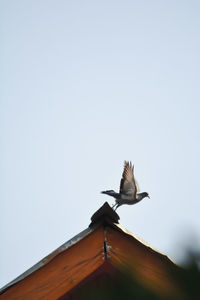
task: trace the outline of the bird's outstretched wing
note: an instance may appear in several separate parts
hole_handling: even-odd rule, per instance
[[[136,187],[136,193],[139,193],[140,192],[140,188],[138,183],[136,179],[135,180],[135,176],[134,178]]]
[[[124,169],[122,174],[122,178],[120,184],[120,193],[128,195],[135,197],[137,192],[139,191],[139,187],[135,180],[133,172],[134,168],[134,167],[130,161],[130,163],[126,161],[124,163]]]

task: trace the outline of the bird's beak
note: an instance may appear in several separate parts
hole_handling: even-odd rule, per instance
[[[147,197],[150,199],[150,198],[149,194]]]

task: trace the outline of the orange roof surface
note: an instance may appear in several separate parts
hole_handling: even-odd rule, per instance
[[[67,294],[71,295],[75,288],[90,279],[99,276],[99,274],[109,274],[111,277],[115,270],[119,270],[123,267],[128,269],[133,277],[156,293],[168,296],[171,294],[175,295],[180,292],[169,273],[169,266],[173,265],[172,261],[166,256],[154,250],[117,224],[119,217],[110,207],[106,202],[93,216],[90,227],[63,245],[8,285],[1,289],[0,300],[26,299],[30,300],[43,299],[67,299]]]

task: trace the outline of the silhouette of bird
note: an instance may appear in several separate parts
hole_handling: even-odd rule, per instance
[[[120,184],[119,194],[113,190],[102,191],[101,193],[106,194],[115,198],[115,204],[112,206],[113,210],[115,206],[115,210],[120,206],[124,204],[126,204],[130,205],[135,204],[140,201],[144,198],[146,197],[150,198],[148,194],[149,193],[144,192],[140,193],[140,190],[137,182],[135,178],[134,177],[134,167],[131,162],[125,161],[124,163],[124,167]]]

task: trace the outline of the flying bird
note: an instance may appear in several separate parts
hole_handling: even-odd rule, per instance
[[[125,161],[124,163],[124,167],[120,184],[119,194],[113,190],[102,191],[101,193],[106,194],[115,198],[115,204],[112,206],[113,210],[115,206],[115,210],[120,206],[124,204],[126,204],[130,205],[135,204],[140,201],[144,198],[146,197],[150,198],[147,192],[141,192],[140,194],[140,190],[137,182],[134,176],[134,167],[131,162]]]

